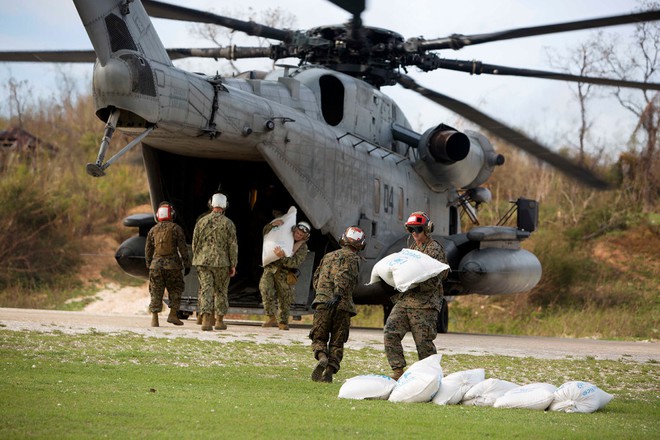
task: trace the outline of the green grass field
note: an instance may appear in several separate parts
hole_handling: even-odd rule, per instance
[[[173,339],[148,338],[130,333],[111,335],[94,332],[78,335],[0,330],[0,360],[2,366],[0,439],[41,438],[222,438],[230,439],[281,438],[331,439],[338,438],[450,438],[647,439],[660,439],[659,364],[650,362],[579,360],[574,359],[554,360],[469,355],[443,356],[442,365],[445,374],[471,368],[485,368],[486,376],[521,383],[544,381],[558,386],[569,380],[584,380],[595,384],[616,397],[604,409],[592,414],[579,414],[427,404],[398,404],[385,401],[356,401],[336,398],[343,381],[356,375],[386,371],[387,366],[383,352],[376,349],[346,350],[342,368],[333,384],[315,383],[308,378],[315,363],[308,346],[301,344],[289,346],[240,342],[224,343],[181,338]]]

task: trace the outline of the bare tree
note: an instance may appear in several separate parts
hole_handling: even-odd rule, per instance
[[[639,121],[631,139],[632,153],[639,158],[629,165],[626,176],[634,192],[639,195],[639,199],[645,212],[652,210],[657,202],[660,191],[660,176],[658,176],[658,132],[660,128],[660,97],[657,91],[645,91],[617,88],[612,93],[623,107],[634,114]],[[601,53],[602,61],[597,67],[602,75],[623,79],[633,79],[648,82],[658,82],[660,78],[660,23],[655,21],[636,24],[633,42],[625,48],[619,45],[614,37],[599,39],[593,48]],[[642,10],[659,9],[660,3],[656,0],[645,0],[639,3]],[[639,145],[642,151],[636,151]]]
[[[263,10],[258,13],[252,8],[248,8],[247,11],[235,12],[226,12],[221,14],[242,20],[255,21],[270,27],[283,28],[292,28],[296,21],[296,16],[278,7]],[[194,26],[193,33],[204,39],[210,41],[220,47],[229,46],[235,44],[236,33],[232,30],[211,24],[200,24]],[[269,44],[268,40],[260,37],[252,37],[257,39],[257,46],[263,47]],[[233,59],[228,61],[234,73],[240,73],[240,70]]]
[[[577,145],[569,141],[573,148],[577,150],[578,161],[581,166],[590,168],[601,160],[603,154],[604,146],[595,142],[591,139],[591,130],[593,126],[594,120],[589,111],[589,104],[592,99],[600,96],[600,89],[592,84],[579,82],[577,83],[569,83],[569,87],[579,106],[580,115],[577,140]],[[593,76],[597,73],[597,66],[603,62],[602,54],[594,48],[602,37],[602,32],[598,32],[588,40],[580,44],[566,57],[553,52],[549,52],[549,62],[553,66],[580,76]],[[588,156],[592,160],[587,160]]]

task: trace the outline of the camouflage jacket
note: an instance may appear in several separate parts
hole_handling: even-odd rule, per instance
[[[147,236],[145,247],[145,256],[146,264],[149,269],[176,269],[180,270],[191,267],[191,257],[186,244],[184,231],[179,225],[171,221],[162,221],[151,228]],[[165,229],[171,229],[172,242],[170,246],[172,251],[170,255],[159,255],[155,241],[155,237],[163,233]]]
[[[192,246],[193,250],[193,259],[192,264],[196,266],[223,267],[236,267],[238,260],[238,247],[235,224],[222,213],[218,212],[212,212],[199,219],[194,229]]]
[[[264,272],[270,272],[274,273],[281,270],[289,270],[289,271],[297,269],[305,259],[308,253],[308,248],[307,244],[303,242],[299,247],[294,254],[289,257],[283,257],[269,264],[264,267]],[[273,225],[270,223],[263,228],[263,235],[265,235],[273,229]]]
[[[336,295],[340,296],[341,300],[337,306],[339,310],[343,310],[348,312],[354,317],[357,313],[353,298],[353,292],[358,282],[360,257],[349,247],[345,246],[340,249],[329,253],[324,256],[314,274],[313,281],[313,286],[316,291],[316,295],[312,305],[315,310],[320,305],[331,299]]]
[[[443,290],[441,282],[446,276],[446,271],[442,274],[425,281],[405,292],[397,294],[392,297],[393,302],[401,307],[412,308],[422,308],[426,309],[433,308],[440,311],[441,299],[443,294]],[[433,239],[431,239],[420,245],[413,243],[409,248],[423,253],[443,263],[447,263],[445,252],[443,246]]]

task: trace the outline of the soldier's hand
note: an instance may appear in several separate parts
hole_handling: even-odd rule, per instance
[[[338,295],[335,295],[333,298],[325,302],[325,303],[328,308],[329,309],[333,309],[337,306],[341,299],[342,298]]]
[[[186,276],[190,273],[191,269],[192,268],[188,267],[184,269],[184,276]]]
[[[274,249],[274,253],[280,258],[282,258],[286,255],[284,251],[280,246],[276,246]]]

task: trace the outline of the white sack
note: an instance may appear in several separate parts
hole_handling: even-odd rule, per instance
[[[357,376],[349,379],[341,386],[338,397],[348,399],[380,399],[387,400],[391,393],[397,382],[393,379],[387,376],[370,374]]]
[[[554,393],[558,387],[548,383],[532,383],[510,390],[496,400],[493,406],[496,408],[519,408],[537,410],[545,410],[552,402],[554,398]]]
[[[449,268],[449,266],[421,252],[410,249],[404,249],[401,251],[387,256],[377,262],[372,270],[369,285],[382,280],[400,292],[404,292],[418,284],[431,278],[438,275]]]
[[[397,382],[389,397],[390,401],[395,402],[418,403],[429,402],[438,391],[443,375],[440,363],[442,354],[435,354],[413,364],[406,371]]]
[[[297,212],[296,208],[292,206],[285,215],[279,218],[284,224],[274,227],[271,231],[264,236],[262,256],[262,265],[264,266],[279,259],[279,257],[274,253],[274,249],[279,246],[285,251],[285,256],[290,257],[293,252],[293,246],[294,242],[293,235],[291,231],[296,224],[296,216]]]
[[[476,384],[465,393],[461,403],[470,406],[493,406],[498,397],[503,396],[506,392],[519,387],[519,385],[514,383],[503,380],[490,378]]]
[[[587,382],[577,381],[571,381],[563,384],[554,392],[554,399],[548,409],[552,411],[560,411],[570,413],[590,413],[603,408],[612,400],[613,396],[597,387],[597,386]]]
[[[484,369],[473,369],[456,372],[443,377],[439,390],[433,398],[432,402],[439,405],[452,404],[459,404],[468,390],[481,381],[485,380],[485,373]]]

